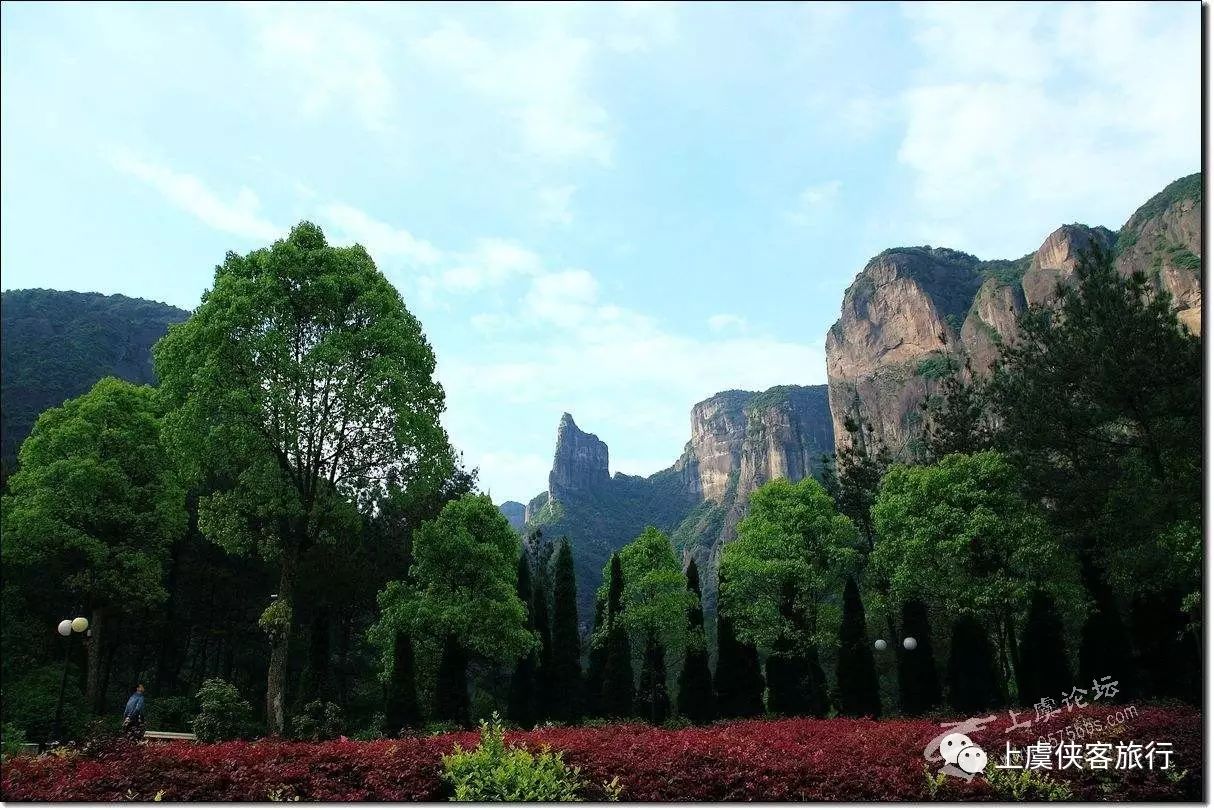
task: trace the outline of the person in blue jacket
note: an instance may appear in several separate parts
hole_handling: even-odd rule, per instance
[[[139,683],[127,702],[124,710],[123,725],[124,730],[136,737],[141,737],[144,726],[144,710],[145,706],[144,685]]]

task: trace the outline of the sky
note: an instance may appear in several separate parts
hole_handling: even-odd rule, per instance
[[[363,244],[420,320],[436,353],[452,440],[496,501],[529,499],[546,488],[559,418],[566,412],[609,444],[612,471],[647,475],[672,464],[690,437],[690,407],[720,390],[825,383],[824,338],[848,285],[872,255],[896,245],[944,245],[993,259],[1030,253],[1060,223],[1117,226],[1167,182],[1200,169],[1200,5],[1196,3],[1024,4],[520,4],[214,5],[5,4],[0,11],[0,262],[4,289],[35,287],[121,293],[193,309],[227,252],[266,246],[303,219],[318,223],[335,244]]]

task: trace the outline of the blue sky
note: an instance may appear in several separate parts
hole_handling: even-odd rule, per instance
[[[5,290],[33,286],[128,294],[193,308],[226,251],[261,247],[304,218],[320,223],[332,241],[364,244],[424,324],[448,395],[447,429],[496,500],[526,500],[545,488],[558,419],[564,410],[610,445],[612,470],[646,475],[672,463],[689,437],[690,406],[721,389],[825,382],[823,341],[846,287],[871,255],[894,245],[946,245],[992,259],[1032,251],[1057,224],[1079,221],[1117,228],[1150,194],[1200,166],[1200,4],[772,4],[239,5],[97,5],[4,4],[0,32],[0,262]]]

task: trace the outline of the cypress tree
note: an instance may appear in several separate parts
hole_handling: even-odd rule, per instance
[[[903,637],[915,638],[917,645],[914,650],[902,649],[902,639],[892,639],[897,656],[899,699],[902,711],[909,715],[921,715],[941,703],[941,688],[934,658],[929,620],[925,604],[916,599],[903,603],[901,610],[901,622]]]
[[[878,680],[871,647],[867,637],[866,618],[858,587],[853,577],[848,577],[844,590],[842,619],[839,632],[840,644],[838,663],[836,672],[841,714],[857,717],[878,717],[881,711]]]
[[[1119,703],[1137,694],[1136,674],[1130,650],[1130,639],[1114,599],[1111,589],[1096,575],[1088,575],[1085,579],[1089,592],[1093,597],[1096,607],[1085,623],[1081,634],[1081,644],[1079,654],[1079,685],[1088,688],[1093,681],[1108,676],[1119,682],[1118,694],[1110,699]]]
[[[605,616],[606,603],[602,597],[596,599],[594,626],[590,638],[588,657],[588,665],[583,692],[583,710],[589,717],[602,717],[602,698],[607,645],[606,640],[607,630]]]
[[[970,713],[984,710],[998,705],[1000,701],[999,677],[995,667],[993,651],[985,628],[972,617],[963,615],[954,622],[948,670],[948,703],[956,711]]]
[[[655,630],[650,630],[647,636],[640,679],[640,687],[636,696],[637,714],[656,726],[666,721],[669,714],[669,699],[667,687],[667,674],[663,650]]]
[[[392,737],[399,736],[403,729],[420,727],[421,719],[415,683],[413,646],[410,636],[402,631],[395,635],[393,651],[393,667],[388,685],[388,696],[385,713],[385,733]]]
[[[511,681],[507,709],[509,719],[523,728],[530,728],[537,723],[536,700],[536,674],[538,653],[533,649],[518,660]],[[526,608],[526,629],[534,631],[532,612],[533,589],[528,556],[525,550],[519,557],[516,581],[516,592]]]
[[[604,716],[618,718],[630,716],[633,708],[634,690],[631,647],[622,616],[623,608],[623,577],[618,555],[613,554],[611,561],[607,611],[608,630],[603,671],[603,687],[601,709]]]
[[[534,629],[539,641],[539,656],[536,671],[535,686],[537,718],[541,720],[549,717],[549,703],[552,696],[551,689],[552,665],[552,640],[549,609],[549,578],[547,568],[548,555],[543,552],[545,547],[541,546],[537,551],[536,566],[533,579],[533,593],[531,602]]]
[[[448,633],[445,638],[438,670],[436,689],[436,716],[439,721],[466,727],[470,725],[470,703],[467,685],[467,663],[465,651],[453,633]]]
[[[807,653],[800,637],[804,629],[804,623],[795,605],[795,590],[791,582],[785,582],[781,589],[780,613],[785,620],[788,628],[777,640],[767,660],[767,710],[775,714],[788,716],[825,714],[827,701],[824,694],[824,676],[818,663],[816,650]]]
[[[578,626],[576,584],[571,546],[567,538],[562,538],[557,555],[553,579],[552,656],[551,654],[549,717],[562,722],[575,723],[580,719],[581,667],[581,653]]]
[[[1020,705],[1030,706],[1047,696],[1057,702],[1060,696],[1070,692],[1074,682],[1064,641],[1063,629],[1053,599],[1038,590],[1033,594],[1027,619],[1019,641],[1019,668],[1016,674]]]
[[[715,700],[704,632],[704,621],[701,603],[701,589],[697,565],[693,559],[689,564],[686,575],[688,588],[694,597],[694,602],[688,610],[688,645],[679,681],[678,708],[679,714],[698,724],[705,724],[712,721],[715,715]]]
[[[737,638],[732,621],[718,606],[717,625],[718,656],[714,682],[716,687],[718,716],[724,718],[742,718],[763,715],[763,696],[764,684],[757,651],[753,644],[741,643]]]

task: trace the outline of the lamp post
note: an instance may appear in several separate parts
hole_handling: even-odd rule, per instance
[[[60,688],[57,703],[53,729],[54,742],[60,742],[62,722],[63,706],[72,646],[70,640],[65,643],[65,656]],[[75,633],[83,634],[88,630],[89,622],[85,617],[78,617],[72,620],[64,619],[58,625],[57,630],[60,635],[66,638]]]

